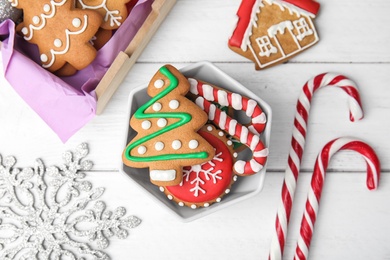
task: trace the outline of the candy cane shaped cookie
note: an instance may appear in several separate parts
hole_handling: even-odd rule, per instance
[[[210,120],[216,124],[220,129],[228,133],[232,136],[237,139],[251,149],[252,153],[252,157],[249,161],[237,160],[234,165],[233,169],[235,173],[243,176],[255,174],[263,168],[267,158],[268,154],[268,150],[260,139],[259,136],[253,133],[246,127],[237,122],[237,120],[233,119],[229,116],[223,111],[216,107],[216,105],[206,100],[202,96],[195,99],[195,103],[205,111],[208,115]]]
[[[362,141],[351,138],[339,138],[327,143],[321,151],[316,160],[314,170],[311,181],[311,187],[307,198],[304,215],[303,214],[300,231],[300,237],[299,237],[294,258],[296,260],[305,260],[307,259],[314,226],[318,212],[320,199],[324,183],[325,175],[331,157],[340,150],[352,150],[361,154],[365,160],[367,165],[367,177],[366,184],[368,189],[372,190],[377,188],[380,176],[380,163],[378,158],[373,149],[368,145]]]
[[[342,75],[330,73],[325,73],[314,77],[307,82],[304,86],[296,106],[296,112],[294,122],[294,126],[291,143],[291,147],[288,159],[288,165],[285,174],[281,195],[281,201],[279,206],[275,223],[275,232],[272,239],[269,259],[273,260],[278,259],[282,259],[283,251],[287,235],[287,228],[289,221],[294,196],[302,157],[304,150],[308,119],[312,97],[315,91],[324,87],[338,87],[348,94],[350,117],[351,121],[359,120],[363,118],[363,111],[361,105],[360,96],[356,85],[354,82]]]
[[[266,125],[266,117],[264,113],[261,108],[255,100],[242,96],[239,94],[230,92],[212,85],[196,79],[188,78],[191,85],[190,91],[192,94],[201,96],[208,101],[215,102],[222,106],[231,107],[236,110],[240,110],[245,111],[247,116],[251,118],[251,124],[247,127],[252,133],[257,134],[262,133]]]

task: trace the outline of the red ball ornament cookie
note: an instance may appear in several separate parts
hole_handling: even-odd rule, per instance
[[[228,139],[223,131],[217,129],[211,125],[205,125],[198,133],[214,147],[215,151],[215,155],[211,160],[201,164],[192,166],[187,166],[183,168],[183,179],[181,183],[175,186],[168,186],[160,187],[160,190],[166,194],[169,199],[175,201],[180,206],[187,206],[194,209],[200,207],[207,207],[216,202],[220,202],[223,196],[230,192],[230,188],[232,184],[237,178],[233,171],[234,158],[233,157],[233,145],[232,141]]]

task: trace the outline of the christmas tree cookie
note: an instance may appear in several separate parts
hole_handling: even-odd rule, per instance
[[[211,160],[215,155],[214,149],[197,131],[206,123],[208,118],[205,112],[194,103],[185,97],[190,88],[188,80],[176,69],[173,66],[167,65],[160,68],[154,76],[148,86],[147,92],[151,99],[143,105],[135,112],[130,121],[131,127],[138,133],[134,139],[129,143],[123,153],[123,161],[125,165],[136,168],[144,168],[149,167],[151,182],[159,186],[164,186],[177,185],[182,181],[183,167],[201,164]]]

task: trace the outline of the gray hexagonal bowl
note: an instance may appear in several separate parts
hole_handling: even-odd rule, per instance
[[[167,198],[164,193],[160,191],[158,187],[152,184],[149,179],[149,170],[146,168],[141,169],[129,167],[120,162],[120,170],[130,180],[138,185],[145,194],[149,196],[175,216],[182,221],[186,222],[194,220],[214,212],[251,197],[259,193],[263,186],[266,170],[266,166],[257,173],[251,176],[243,177],[239,177],[237,181],[232,187],[230,193],[224,196],[221,202],[212,204],[210,207],[193,209],[186,207],[182,207]],[[208,82],[217,86],[224,88],[229,91],[235,92],[252,99],[256,100],[267,117],[267,124],[265,130],[261,135],[261,139],[268,148],[269,146],[272,116],[272,112],[270,106],[264,101],[248,89],[222,71],[210,62],[205,61],[193,64],[180,69],[181,73],[188,77],[191,77]],[[139,107],[150,99],[146,91],[148,83],[137,88],[133,89],[129,95],[128,104],[128,112],[124,123],[123,150],[134,136],[136,136],[136,132],[130,127],[129,122],[131,117]]]

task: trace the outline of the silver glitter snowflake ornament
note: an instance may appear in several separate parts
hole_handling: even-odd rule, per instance
[[[87,144],[82,144],[77,147],[75,152],[66,152],[63,156],[65,163],[59,167],[53,166],[46,168],[41,160],[37,160],[34,168],[26,168],[22,169],[14,168],[17,160],[11,156],[2,159],[0,154],[0,259],[4,260],[27,259],[76,259],[80,260],[95,259],[109,259],[108,255],[100,250],[106,248],[109,244],[109,239],[114,236],[124,240],[128,235],[127,229],[136,227],[141,223],[140,219],[134,216],[125,216],[126,212],[125,208],[121,207],[116,208],[113,212],[107,210],[104,201],[97,201],[104,192],[104,188],[93,189],[91,183],[83,179],[87,176],[83,171],[89,171],[92,167],[92,162],[84,159],[88,153]],[[95,243],[99,250],[93,249],[89,243]]]

